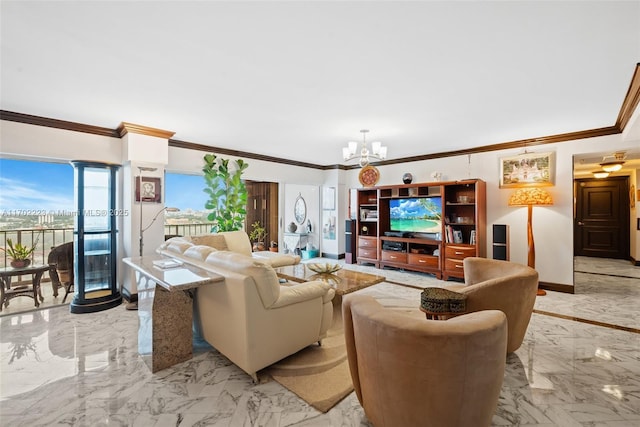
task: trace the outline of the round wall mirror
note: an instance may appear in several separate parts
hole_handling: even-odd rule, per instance
[[[306,208],[306,204],[300,193],[295,201],[294,210],[294,217],[297,224],[303,224],[306,218],[307,211]]]

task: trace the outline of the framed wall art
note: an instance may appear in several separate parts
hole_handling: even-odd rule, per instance
[[[499,188],[505,188],[531,187],[538,186],[549,186],[554,185],[555,177],[555,152],[546,152],[544,153],[526,153],[510,157],[500,158],[500,179]]]
[[[324,187],[323,190],[323,210],[335,210],[335,187]]]
[[[136,194],[135,198],[136,202],[140,202],[161,203],[161,197],[162,193],[161,188],[161,178],[155,177],[142,177],[138,176],[136,179]]]

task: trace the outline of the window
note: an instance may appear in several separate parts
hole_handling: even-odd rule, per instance
[[[71,164],[0,158],[0,247],[6,247],[8,238],[15,243],[19,242],[26,246],[37,244],[33,257],[34,262],[44,263],[51,247],[73,240],[73,229],[75,213],[74,194],[74,173]],[[6,252],[0,252],[0,266],[8,265]]]
[[[165,206],[179,208],[180,212],[167,212],[165,216],[165,235],[179,235],[183,236],[203,234],[209,233],[211,228],[211,222],[207,220],[208,211],[204,207],[209,196],[204,192],[205,184],[203,175],[193,175],[167,172],[165,175]]]

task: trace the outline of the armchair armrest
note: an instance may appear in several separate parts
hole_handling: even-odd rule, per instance
[[[324,303],[332,300],[335,294],[335,290],[331,288],[331,286],[324,282],[320,281],[313,281],[291,286],[280,286],[280,294],[276,302],[268,308],[271,308],[269,309],[282,307],[320,297],[322,297]]]

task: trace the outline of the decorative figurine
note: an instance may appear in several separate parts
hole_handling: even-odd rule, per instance
[[[307,221],[306,227],[306,231],[307,233],[311,233],[312,231],[312,225],[309,219]]]

